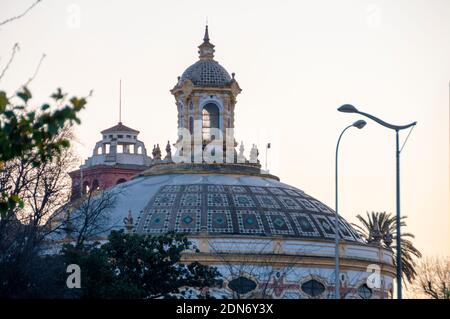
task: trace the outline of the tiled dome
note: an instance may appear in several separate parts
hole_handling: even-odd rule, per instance
[[[258,177],[237,177],[217,175],[201,178],[195,175],[185,175],[178,178],[172,175],[170,182],[159,184],[153,196],[149,196],[147,202],[139,215],[136,232],[147,235],[152,235],[169,232],[188,233],[192,235],[205,234],[212,236],[235,235],[250,236],[305,238],[329,241],[334,240],[334,211],[314,198],[295,188],[281,183]],[[340,217],[340,235],[343,240],[353,242],[361,242],[360,237],[350,224]],[[152,177],[147,177],[147,183],[151,183]]]
[[[119,185],[115,188],[118,194],[117,205],[111,210],[110,215],[112,224],[108,225],[108,229],[124,227],[122,221],[130,209],[136,218],[135,231],[140,234],[152,235],[170,232],[186,233],[192,235],[207,234],[214,237],[228,235],[275,237],[284,237],[298,239],[314,239],[324,241],[334,241],[334,211],[330,208],[301,190],[278,181],[276,176],[255,173],[259,169],[248,165],[208,164],[167,164],[161,163],[153,166],[131,181]],[[360,237],[350,224],[340,217],[340,238],[348,242],[362,242]]]
[[[208,59],[209,60],[200,60],[195,63],[186,69],[182,75],[180,81],[182,82],[187,79],[191,80],[194,85],[203,86],[207,86],[218,87],[230,85],[231,77],[230,75],[217,61]]]

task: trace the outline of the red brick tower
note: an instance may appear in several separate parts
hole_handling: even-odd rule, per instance
[[[71,199],[75,199],[79,197],[82,192],[84,194],[91,189],[105,189],[123,182],[130,180],[130,178],[148,168],[152,161],[148,155],[144,143],[136,138],[140,132],[126,126],[119,122],[118,124],[101,132],[103,139],[95,144],[92,156],[87,159],[83,165],[77,170],[68,173],[72,179],[72,190]]]

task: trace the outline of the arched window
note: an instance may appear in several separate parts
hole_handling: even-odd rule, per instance
[[[321,295],[325,290],[325,286],[317,280],[312,279],[303,283],[301,286],[302,291],[312,297],[317,297]]]
[[[372,296],[372,290],[366,285],[368,284],[362,284],[358,289],[358,295],[363,299],[370,299]]]
[[[179,122],[179,127],[184,127],[184,110],[183,105],[180,101],[178,104],[178,112],[179,118],[178,116]]]
[[[102,146],[99,146],[97,149],[97,154],[100,155],[102,154]]]
[[[252,280],[242,276],[239,277],[234,279],[230,281],[229,280],[228,286],[230,289],[241,295],[246,294],[255,289],[257,286],[256,282]]]
[[[216,137],[215,136],[211,134],[211,128],[219,128],[219,121],[220,115],[219,110],[216,104],[212,103],[207,103],[209,104],[205,105],[202,111],[202,132],[203,140],[209,141],[214,139]]]
[[[193,133],[194,125],[194,121],[192,115],[189,119],[189,131],[192,136]]]
[[[126,179],[122,178],[118,180],[116,184],[116,185],[126,182]]]
[[[137,150],[137,154],[142,154],[142,146],[138,146]]]

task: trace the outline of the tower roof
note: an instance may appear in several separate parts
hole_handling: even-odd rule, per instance
[[[139,131],[133,129],[122,124],[122,122],[119,122],[118,124],[105,130],[101,131],[102,134],[104,134],[116,132],[127,132],[135,134],[139,134]]]

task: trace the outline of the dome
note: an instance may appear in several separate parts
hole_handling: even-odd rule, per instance
[[[113,219],[121,221],[130,209],[137,220],[135,224],[135,233],[151,235],[173,232],[184,233],[191,235],[223,236],[228,235],[251,236],[275,238],[281,237],[299,239],[334,240],[334,211],[323,203],[295,187],[279,182],[276,176],[260,173],[258,168],[235,164],[172,164],[155,165],[140,176],[129,182],[118,186],[120,195],[118,206],[114,210],[118,215]],[[350,224],[341,218],[340,223],[341,239],[351,242],[363,242]],[[119,222],[116,227],[123,227],[123,223]]]
[[[217,61],[207,59],[209,60],[200,60],[195,63],[186,69],[182,75],[180,81],[182,82],[188,79],[192,81],[194,85],[203,86],[208,86],[217,87],[226,86],[230,84],[231,78],[230,74]]]

